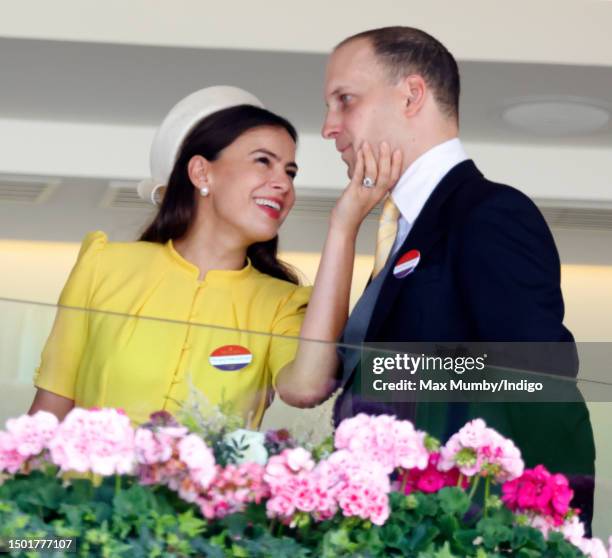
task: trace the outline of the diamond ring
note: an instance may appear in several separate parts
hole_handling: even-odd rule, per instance
[[[375,183],[373,179],[367,176],[363,179],[362,184],[362,186],[366,188],[373,188],[375,185]]]

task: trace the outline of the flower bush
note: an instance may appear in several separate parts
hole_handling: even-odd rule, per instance
[[[573,493],[566,478],[541,466],[525,470],[518,447],[478,419],[467,423],[443,445],[409,423],[390,416],[358,415],[341,423],[332,438],[317,446],[297,443],[286,430],[258,434],[238,428],[234,419],[225,420],[216,412],[212,421],[193,414],[180,422],[165,412],[155,413],[149,422],[134,429],[125,415],[116,409],[72,410],[60,424],[54,416],[44,412],[9,420],[0,435],[0,539],[75,537],[80,556],[324,556],[412,556],[424,558],[521,556],[612,557],[600,539],[586,539],[576,510],[570,506]],[[477,486],[484,481],[484,497],[479,500]]]

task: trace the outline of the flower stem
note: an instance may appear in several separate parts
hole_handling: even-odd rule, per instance
[[[472,500],[476,492],[477,488],[479,484],[480,479],[480,475],[477,475],[475,480],[472,485],[469,495],[470,500]]]
[[[309,534],[311,525],[311,521],[308,521],[304,527],[303,526],[303,531],[302,536],[303,534],[303,540],[306,540]]]
[[[121,476],[117,474],[116,476],[115,474],[115,496],[117,496],[121,491]]]
[[[273,518],[270,522],[269,525],[269,531],[271,535],[274,535],[274,531],[276,526],[276,519]]]
[[[405,469],[401,469],[402,475],[403,473],[401,486],[400,493],[404,495],[405,493],[406,486],[408,481],[408,473]]]
[[[485,480],[485,486],[484,507],[484,517],[487,517],[488,513],[488,504],[490,493],[490,478],[488,475]]]
[[[458,479],[457,483],[457,487],[462,487],[463,485],[464,477],[463,473],[460,473]]]

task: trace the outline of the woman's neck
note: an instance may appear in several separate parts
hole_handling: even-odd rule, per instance
[[[200,269],[199,279],[202,280],[210,270],[238,270],[243,268],[245,264],[247,247],[219,229],[212,231],[215,227],[211,225],[207,226],[203,222],[201,226],[194,226],[181,238],[173,242],[175,248],[182,257]]]

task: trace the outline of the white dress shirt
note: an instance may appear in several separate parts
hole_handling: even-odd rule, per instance
[[[398,223],[398,230],[391,254],[395,254],[407,237],[413,225],[428,199],[435,188],[449,171],[458,164],[468,159],[459,138],[453,138],[430,149],[413,162],[405,171],[392,191],[391,195],[401,214]]]

